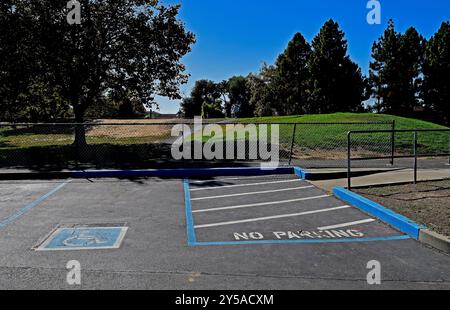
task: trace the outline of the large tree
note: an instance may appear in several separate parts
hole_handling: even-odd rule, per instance
[[[423,57],[423,52],[425,41],[421,35],[413,28],[409,28],[404,34],[398,33],[395,29],[393,21],[390,20],[388,26],[383,35],[378,41],[373,44],[372,53],[373,60],[370,64],[370,79],[374,95],[377,100],[376,107],[378,111],[399,115],[411,115],[414,111],[414,107],[419,104],[419,95],[421,82],[420,73],[422,69]]]
[[[250,103],[250,99],[251,95],[250,88],[246,77],[240,76],[233,76],[228,82],[229,102],[230,106],[234,108],[235,114],[238,117],[254,117],[254,107]]]
[[[224,80],[218,83],[217,84],[217,89],[221,96],[221,99],[224,111],[224,115],[227,117],[231,117],[231,112],[232,104],[230,103],[229,92],[229,82],[228,80]]]
[[[362,109],[362,103],[366,98],[366,79],[364,78],[358,65],[351,60],[347,53],[347,42],[344,38],[344,34],[337,23],[332,20],[328,20],[320,30],[319,34],[313,39],[312,44],[313,51],[309,60],[311,93],[307,110],[310,113],[325,113],[349,111],[356,111]]]
[[[25,50],[28,55],[39,67],[35,70],[48,81],[51,86],[60,89],[61,97],[69,102],[73,109],[77,122],[83,122],[85,110],[109,90],[119,90],[135,94],[140,101],[150,107],[154,102],[155,95],[160,95],[175,99],[180,99],[179,85],[186,82],[188,77],[184,72],[185,68],[180,62],[181,58],[190,51],[195,39],[193,34],[186,31],[183,24],[178,18],[179,6],[164,6],[157,0],[118,0],[114,1],[88,0],[81,1],[81,24],[68,24],[67,19],[67,0],[52,0],[30,1],[10,0],[7,5],[1,7],[15,17],[26,20],[31,19],[33,27],[29,29],[32,40],[25,43]],[[76,143],[85,144],[84,130],[80,126],[76,133]],[[18,43],[12,38],[4,44],[3,40],[0,45]]]
[[[220,85],[210,80],[203,79],[195,82],[195,83],[191,91],[190,97],[184,98],[181,103],[181,111],[184,117],[191,118],[195,116],[200,116],[202,113],[202,109],[203,105],[215,105],[220,99],[222,92]]]
[[[311,48],[301,33],[296,33],[284,52],[278,56],[275,66],[277,70],[277,77],[275,82],[277,89],[278,99],[276,104],[278,113],[281,115],[288,115],[304,113],[306,109],[306,104],[309,93],[309,89],[308,85],[310,74],[309,75],[308,61],[311,54]]]
[[[423,96],[426,106],[433,110],[440,121],[450,127],[450,22],[443,22],[438,32],[428,41],[425,56],[425,62],[423,71],[424,75]]]
[[[249,89],[250,93],[250,100],[249,102],[250,106],[254,108],[254,116],[271,116],[277,114],[276,106],[275,102],[277,102],[277,92],[276,85],[275,81],[277,77],[277,72],[276,67],[264,64],[259,73],[255,74],[250,74],[247,78],[247,85]]]

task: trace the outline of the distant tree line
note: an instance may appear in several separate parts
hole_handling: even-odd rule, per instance
[[[344,33],[336,22],[330,20],[325,23],[311,43],[307,42],[301,33],[296,33],[286,48],[273,65],[264,64],[259,72],[244,76],[235,76],[219,83],[207,80],[197,80],[190,95],[182,100],[180,114],[185,117],[200,115],[204,117],[243,117],[344,112],[373,111],[398,115],[424,117],[450,126],[450,22],[444,22],[436,34],[427,41],[412,27],[406,30],[403,34],[396,31],[392,19],[383,35],[373,44],[369,75],[364,77],[359,66],[350,59]],[[373,103],[368,106],[365,102]]]

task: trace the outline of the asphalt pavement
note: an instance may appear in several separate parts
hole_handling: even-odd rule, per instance
[[[0,181],[0,289],[295,289],[450,289],[450,257],[425,246],[333,197],[312,185],[293,176],[267,176],[263,177],[217,177],[213,179],[141,179],[129,180],[109,179],[36,181]],[[381,265],[381,285],[368,285],[367,280],[367,262],[378,260]],[[69,285],[67,263],[73,260],[79,261],[81,269],[81,285]]]

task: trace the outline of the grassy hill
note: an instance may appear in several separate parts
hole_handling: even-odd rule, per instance
[[[276,122],[283,123],[298,122],[302,123],[315,122],[369,122],[389,122],[396,121],[396,129],[427,129],[448,128],[446,127],[429,122],[410,118],[396,116],[384,114],[364,113],[334,113],[332,114],[319,114],[296,116],[277,116],[253,118],[244,118],[237,120],[241,122]]]
[[[363,113],[336,113],[332,114],[324,114],[296,116],[281,116],[237,119],[233,121],[255,123],[261,122],[274,123],[280,123],[280,140],[281,144],[291,145],[294,126],[288,123],[298,123],[294,139],[295,144],[302,148],[302,153],[317,153],[319,149],[323,152],[338,152],[345,152],[347,141],[347,132],[354,130],[391,130],[393,120],[397,130],[412,129],[449,129],[446,127],[425,121],[409,118],[383,114]],[[391,149],[391,133],[371,133],[354,135],[352,140],[354,149],[365,153],[382,154],[388,155]],[[423,154],[432,153],[442,153],[449,152],[450,146],[450,132],[425,132],[418,135],[419,152]],[[396,133],[395,139],[397,152],[403,154],[412,154],[413,134],[409,133]],[[220,139],[223,137],[215,137]]]

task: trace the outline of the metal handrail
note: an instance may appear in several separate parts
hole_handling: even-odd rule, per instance
[[[418,158],[423,157],[442,157],[447,156],[449,157],[448,162],[450,165],[450,140],[449,143],[449,153],[425,154],[421,154],[417,152],[418,133],[423,132],[450,132],[450,128],[428,129],[419,129],[414,129],[372,130],[359,130],[349,131],[347,134],[347,188],[351,189],[352,185],[351,180],[351,162],[354,161],[375,160],[380,159],[391,159],[392,164],[394,158],[414,158],[414,179],[413,181],[415,185],[417,182]],[[392,133],[392,154],[388,156],[381,156],[377,157],[375,156],[363,158],[351,158],[351,141],[352,134],[370,134],[372,133]],[[413,155],[395,155],[395,133],[413,133]]]
[[[393,133],[418,132],[446,132],[450,131],[450,128],[446,129],[447,128],[443,128],[441,129],[406,129],[386,130],[355,130],[348,132],[351,133],[388,133],[395,132]]]

